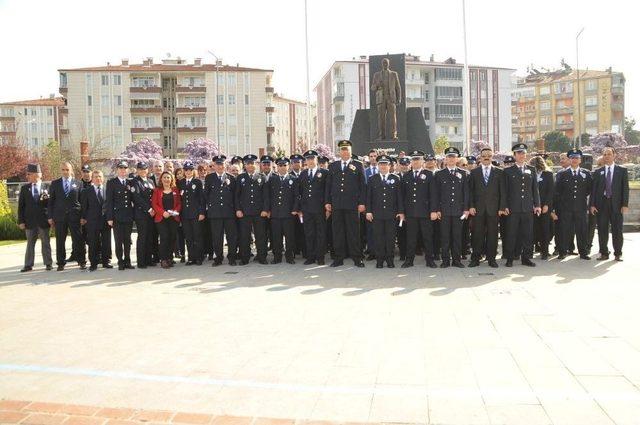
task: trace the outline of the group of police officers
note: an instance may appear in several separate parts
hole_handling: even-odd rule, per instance
[[[460,267],[466,267],[461,261],[471,254],[469,267],[477,267],[484,258],[490,267],[499,267],[496,261],[499,238],[503,243],[502,256],[510,268],[518,258],[524,266],[533,266],[534,244],[544,260],[549,257],[549,244],[554,236],[559,260],[574,253],[574,237],[580,258],[588,261],[592,237],[589,215],[599,227],[600,260],[609,259],[608,236],[611,227],[615,260],[622,261],[622,215],[628,207],[628,181],[626,169],[615,164],[613,148],[605,149],[603,166],[593,172],[580,167],[582,152],[574,149],[567,153],[569,164],[554,176],[540,155],[527,162],[527,145],[520,143],[513,146],[513,154],[499,167],[490,148],[482,149],[478,157],[461,158],[458,148],[447,148],[440,168],[435,157],[416,150],[400,160],[371,150],[366,167],[353,153],[350,140],[338,142],[339,156],[333,163],[313,150],[277,159],[251,154],[229,160],[223,155],[213,157],[208,171],[200,173],[191,161],[185,162],[175,188],[173,210],[166,212],[160,203],[153,203],[154,191],[162,191],[163,170],[150,172],[147,162],[137,162],[135,175],[130,175],[127,161],[117,163],[116,176],[105,182],[101,171],[82,166],[82,179],[74,179],[71,163],[62,165],[62,176],[45,189],[38,164],[28,166],[29,183],[21,187],[18,212],[20,226],[27,232],[28,243],[23,272],[33,270],[35,241],[42,238],[44,266],[52,270],[51,252],[48,248],[48,227],[55,227],[57,269],[62,271],[67,263],[75,260],[85,270],[87,244],[90,269],[111,268],[111,235],[112,231],[119,270],[133,269],[130,254],[134,224],[137,232],[137,268],[145,268],[159,264],[158,236],[166,219],[178,221],[188,255],[187,265],[201,265],[209,257],[214,267],[223,263],[225,241],[229,266],[248,264],[252,258],[264,265],[271,250],[273,265],[284,261],[294,265],[297,253],[303,256],[305,265],[325,263],[325,255],[331,254],[331,267],[341,266],[348,257],[359,267],[364,267],[366,260],[376,260],[376,268],[393,267],[397,244],[403,268],[413,267],[416,256],[424,256],[427,267]],[[67,260],[64,241],[70,232],[73,252]],[[229,164],[241,165],[234,170]]]

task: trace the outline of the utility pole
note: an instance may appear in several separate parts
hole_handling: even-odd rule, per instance
[[[576,73],[577,85],[576,83],[578,105],[577,106],[577,123],[576,127],[577,137],[577,141],[575,145],[579,148],[581,148],[581,142],[582,144],[581,135],[581,118],[582,116],[581,111],[582,105],[580,91],[580,76],[579,59],[579,55],[578,44],[580,35],[584,32],[584,26],[576,35]]]

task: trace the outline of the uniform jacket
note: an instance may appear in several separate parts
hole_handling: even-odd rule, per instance
[[[434,176],[431,172],[422,169],[418,171],[417,178],[414,178],[414,171],[412,170],[406,173],[402,176],[402,182],[405,216],[413,218],[428,218],[431,211],[430,204],[430,189]]]
[[[525,164],[525,173],[516,165],[504,169],[504,175],[506,194],[506,207],[510,209],[510,213],[518,213],[533,212],[533,207],[540,207],[540,200],[537,181],[535,168]]]
[[[206,175],[204,189],[204,196],[206,209],[208,218],[235,218],[236,209],[235,206],[235,193],[237,181],[235,177],[227,173],[222,174],[221,179],[216,172]]]
[[[362,163],[358,161],[350,160],[344,170],[342,170],[342,160],[337,160],[329,165],[329,181],[326,185],[325,192],[325,201],[331,205],[333,209],[341,209],[356,210],[358,205],[364,205],[366,197],[366,189],[364,171]]]
[[[386,181],[383,181],[382,175],[378,173],[372,176],[367,186],[366,207],[366,212],[373,214],[374,221],[378,220],[395,219],[396,215],[400,213],[404,213],[404,203],[402,193],[402,185],[401,178],[397,175],[389,172],[386,177]]]
[[[270,204],[268,209],[271,213],[271,218],[293,218],[291,211],[298,211],[298,195],[299,191],[298,184],[299,179],[290,173],[285,175],[283,180],[279,174],[275,173],[270,176],[268,183],[269,191],[269,200]]]
[[[442,215],[449,216],[461,216],[463,212],[469,209],[469,195],[468,176],[465,170],[455,167],[453,176],[448,168],[441,169],[435,173],[431,190],[431,206],[432,212],[441,212]]]
[[[202,181],[194,176],[188,184],[186,179],[181,180],[178,184],[178,187],[180,191],[182,206],[181,215],[182,219],[192,220],[197,219],[200,214],[204,215],[206,211],[206,206],[204,197],[204,193]]]
[[[266,176],[262,173],[258,172],[251,176],[246,172],[239,175],[236,183],[235,202],[235,209],[242,211],[244,215],[251,216],[258,216],[263,211],[268,211],[270,206],[269,197],[269,187],[267,183]]]
[[[560,208],[561,212],[586,212],[588,209],[588,197],[591,193],[592,189],[592,180],[591,173],[583,168],[577,168],[577,175],[574,175],[573,169],[569,168],[558,173],[556,177],[555,188],[555,192],[556,208]]]
[[[130,185],[132,188],[132,195],[134,207],[134,219],[139,220],[147,217],[152,218],[149,214],[149,210],[152,209],[151,200],[155,185],[154,180],[148,177],[145,182],[141,177],[137,176],[130,180]]]
[[[323,213],[325,210],[326,199],[325,198],[325,192],[329,174],[328,170],[317,167],[313,179],[309,179],[310,170],[306,169],[302,172],[298,180],[299,196],[299,209],[304,213]]]
[[[132,191],[131,181],[126,179],[123,185],[118,177],[115,177],[107,181],[106,188],[106,204],[105,208],[106,212],[107,220],[112,220],[117,222],[126,223],[132,222],[134,218],[133,197],[134,188]]]

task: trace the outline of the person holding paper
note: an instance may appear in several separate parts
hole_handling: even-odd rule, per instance
[[[469,216],[469,195],[468,180],[466,171],[456,166],[460,153],[458,149],[454,147],[445,148],[445,167],[436,172],[431,189],[431,211],[430,216],[431,220],[440,220],[442,259],[441,268],[446,268],[452,265],[459,268],[465,268],[461,261],[462,239],[462,228],[463,220]]]
[[[394,268],[394,255],[396,227],[396,220],[404,222],[404,204],[402,194],[401,178],[395,174],[390,173],[390,167],[391,157],[382,154],[378,159],[379,173],[372,176],[366,190],[366,219],[373,224],[374,237],[376,241],[375,247],[377,264],[375,268],[383,268],[385,260],[388,268]]]
[[[175,178],[172,173],[166,171],[161,174],[159,187],[155,188],[152,198],[152,206],[155,212],[154,218],[160,237],[159,250],[159,254],[161,262],[161,267],[166,269],[172,267],[173,249],[176,241],[179,222],[180,222],[181,198],[179,190],[176,186]]]

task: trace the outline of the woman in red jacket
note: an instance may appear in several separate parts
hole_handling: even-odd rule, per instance
[[[176,239],[180,218],[179,214],[181,210],[181,198],[179,190],[177,189],[175,179],[172,173],[166,171],[161,174],[159,186],[155,188],[152,197],[152,207],[155,212],[154,218],[160,239],[159,246],[159,253],[162,268],[168,268],[172,267],[173,249]]]

